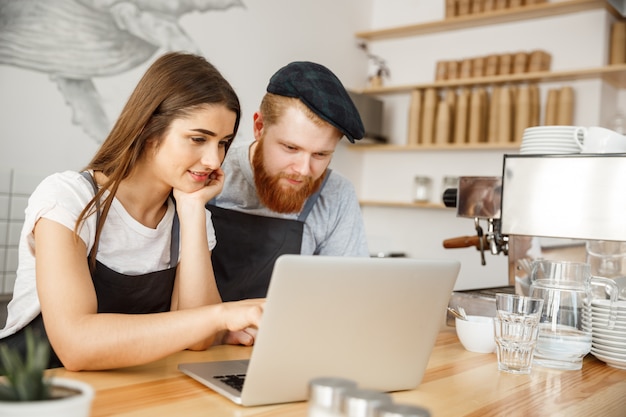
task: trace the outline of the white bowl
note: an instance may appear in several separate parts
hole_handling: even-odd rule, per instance
[[[455,323],[457,336],[466,350],[479,353],[491,353],[495,351],[494,327],[493,318],[491,317],[469,315],[467,321],[456,318]]]

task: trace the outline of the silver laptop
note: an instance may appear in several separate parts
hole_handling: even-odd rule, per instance
[[[308,383],[313,378],[324,376],[342,377],[356,381],[360,387],[387,392],[416,388],[422,380],[436,337],[444,322],[445,313],[460,267],[460,262],[448,260],[422,260],[406,258],[371,258],[282,255],[275,263],[260,328],[249,360],[205,362],[180,364],[178,369],[238,404],[248,406],[301,401],[306,400]]]

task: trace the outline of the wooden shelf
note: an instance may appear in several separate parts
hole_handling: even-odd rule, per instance
[[[535,5],[531,5],[488,12],[448,18],[443,20],[376,30],[357,32],[355,37],[367,40],[377,40],[403,37],[454,30],[471,28],[480,26],[540,18],[551,16],[578,12],[592,9],[605,8],[612,9],[605,0],[568,0],[557,2],[548,2]]]
[[[498,150],[510,150],[519,151],[520,143],[500,144],[502,143],[477,143],[475,144],[446,144],[442,145],[438,144],[408,145],[378,144],[360,144],[347,147],[350,151],[393,151],[397,152],[418,151],[475,151]]]
[[[416,89],[436,88],[467,87],[483,85],[498,84],[502,84],[514,82],[547,82],[570,81],[599,78],[604,80],[617,88],[626,88],[626,64],[616,64],[603,67],[573,70],[559,71],[546,71],[540,72],[515,74],[452,80],[438,81],[427,83],[405,85],[387,86],[375,88],[368,88],[360,91],[366,94],[385,94],[406,93]]]
[[[354,36],[363,40],[372,41],[475,28],[479,27],[581,12],[598,9],[606,9],[618,19],[625,19],[605,0],[563,0],[469,15],[449,18],[443,20],[381,29],[357,32]],[[626,63],[595,68],[588,68],[560,71],[548,71],[440,81],[402,85],[394,85],[362,89],[361,93],[375,95],[406,93],[416,90],[431,88],[439,89],[494,85],[513,83],[538,83],[572,81],[592,79],[601,79],[618,89],[626,88]],[[401,152],[444,151],[504,151],[519,152],[520,143],[481,143],[477,144],[415,145],[372,144],[363,144],[347,147],[353,151],[380,151]],[[395,201],[361,200],[359,204],[363,207],[380,207],[384,208],[453,210],[442,203],[430,202],[426,203]]]
[[[361,200],[360,203],[361,206],[376,206],[380,207],[401,208],[411,208],[434,209],[455,209],[447,207],[442,203],[437,203],[427,202],[423,203],[419,202],[397,202],[381,201],[365,200]]]

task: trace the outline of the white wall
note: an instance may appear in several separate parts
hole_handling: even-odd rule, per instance
[[[212,11],[184,15],[179,22],[199,47],[204,55],[221,70],[239,94],[245,115],[240,130],[242,136],[251,136],[251,115],[256,109],[270,77],[277,69],[293,60],[312,60],[327,65],[340,77],[348,88],[363,88],[366,77],[366,60],[362,51],[357,48],[353,33],[370,25],[371,1],[349,0],[336,1],[330,0],[303,1],[279,0],[242,0],[246,8],[234,8],[224,11]],[[88,162],[98,145],[70,122],[70,112],[55,84],[50,81],[47,74],[0,64],[0,112],[3,116],[0,128],[0,166],[32,170],[45,173],[67,169],[78,169]],[[118,76],[95,78],[95,82],[111,120],[116,117],[135,84],[155,57],[165,51],[161,50],[151,60],[128,72]]]
[[[271,75],[282,66],[294,60],[308,60],[320,62],[332,69],[349,89],[362,89],[366,83],[367,64],[364,52],[357,48],[354,33],[370,26],[371,0],[326,0],[304,1],[282,0],[242,0],[246,7],[184,15],[178,22],[207,58],[225,75],[239,94],[244,114],[240,128],[240,138],[251,138],[252,113],[256,110]],[[17,258],[17,240],[27,196],[42,177],[56,171],[81,169],[89,161],[99,145],[71,121],[71,113],[56,85],[47,74],[0,64],[0,112],[2,119],[0,126],[0,292],[11,290]],[[115,76],[94,78],[94,82],[110,120],[115,119],[136,83],[152,61],[165,50],[161,49],[147,62],[125,73]],[[81,33],[75,32],[77,39],[81,37]]]
[[[273,72],[290,61],[303,59],[317,61],[332,68],[348,88],[361,89],[366,84],[367,62],[353,34],[359,31],[443,19],[445,1],[395,0],[243,0],[246,7],[185,15],[179,21],[207,58],[219,68],[239,93],[244,112],[240,137],[251,138],[251,117]],[[610,18],[604,10],[586,13],[394,40],[371,42],[370,49],[388,60],[392,76],[388,83],[404,84],[433,81],[436,61],[543,47],[553,54],[553,70],[599,66],[606,62],[607,50],[605,44]],[[13,169],[30,177],[67,169],[79,169],[88,162],[98,145],[70,122],[71,114],[60,93],[46,74],[0,64],[0,115],[0,172]],[[457,289],[506,284],[506,257],[487,257],[487,267],[480,267],[478,255],[474,249],[442,250],[442,239],[474,233],[472,221],[456,218],[452,210],[420,210],[365,207],[364,214],[372,251],[402,251],[414,257],[444,257],[462,259],[463,265]],[[437,188],[442,175],[500,175],[501,152],[453,152],[365,153],[351,150],[342,142],[332,166],[352,178],[361,197],[409,201],[415,174],[426,174],[433,177]],[[626,98],[598,81],[590,80],[575,86],[577,94],[576,124],[596,124]],[[150,61],[124,74],[94,79],[111,121],[116,117],[133,87]],[[408,96],[394,95],[384,98],[389,102],[385,118],[392,143],[403,143],[406,137]]]

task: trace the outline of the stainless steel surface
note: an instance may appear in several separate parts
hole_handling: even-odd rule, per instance
[[[496,219],[500,218],[501,193],[502,181],[502,177],[460,177],[457,200],[457,217],[463,217],[485,219]]]
[[[467,315],[464,308],[461,306],[458,307],[459,312],[465,321],[466,319],[467,321]]]
[[[563,155],[505,155],[503,171],[502,194],[501,232],[506,235],[521,235],[565,238],[626,241],[626,193],[623,188],[626,183],[626,154],[567,154]]]
[[[500,233],[502,177],[469,177],[459,177],[459,186],[453,199],[447,189],[443,200],[447,206],[457,206],[457,217],[473,218],[477,237],[477,248],[480,253],[482,266],[486,264],[485,251],[489,251],[495,255],[501,253],[508,254],[508,238]],[[448,243],[452,241],[458,242],[458,238],[448,239]],[[486,222],[486,232],[480,223]],[[454,247],[447,246],[444,241],[444,247]]]
[[[387,138],[383,131],[383,117],[384,105],[383,101],[370,95],[350,91],[348,92],[360,115],[364,126],[365,136],[362,140],[357,142],[366,143],[374,142],[381,143],[387,142]]]
[[[476,234],[474,239],[465,237],[464,241],[479,243],[481,263],[485,264],[485,252],[507,255],[509,260],[509,283],[519,293],[523,293],[527,283],[529,262],[537,258],[557,260],[584,261],[584,244],[589,240],[626,241],[626,193],[623,188],[626,183],[626,154],[607,153],[603,154],[566,154],[544,155],[537,154],[505,155],[503,163],[503,177],[461,177],[456,194],[446,192],[445,206],[457,208],[457,217],[465,217],[474,219]],[[562,241],[568,244],[561,246],[543,246],[542,240]],[[458,245],[459,238],[447,239],[457,244],[443,247],[468,247],[474,244]]]
[[[626,17],[626,0],[607,0],[610,4],[622,17]]]
[[[449,313],[451,313],[455,318],[459,318],[461,320],[467,320],[467,316],[465,314],[461,314],[460,312],[455,309],[451,307],[448,307],[447,309]]]
[[[492,317],[496,316],[495,299],[495,293],[515,293],[515,286],[507,286],[505,287],[500,287],[476,290],[454,291],[451,296],[448,306],[455,309],[459,307],[463,307],[467,315],[474,315]],[[449,310],[446,315],[446,324],[455,328],[455,317]]]

